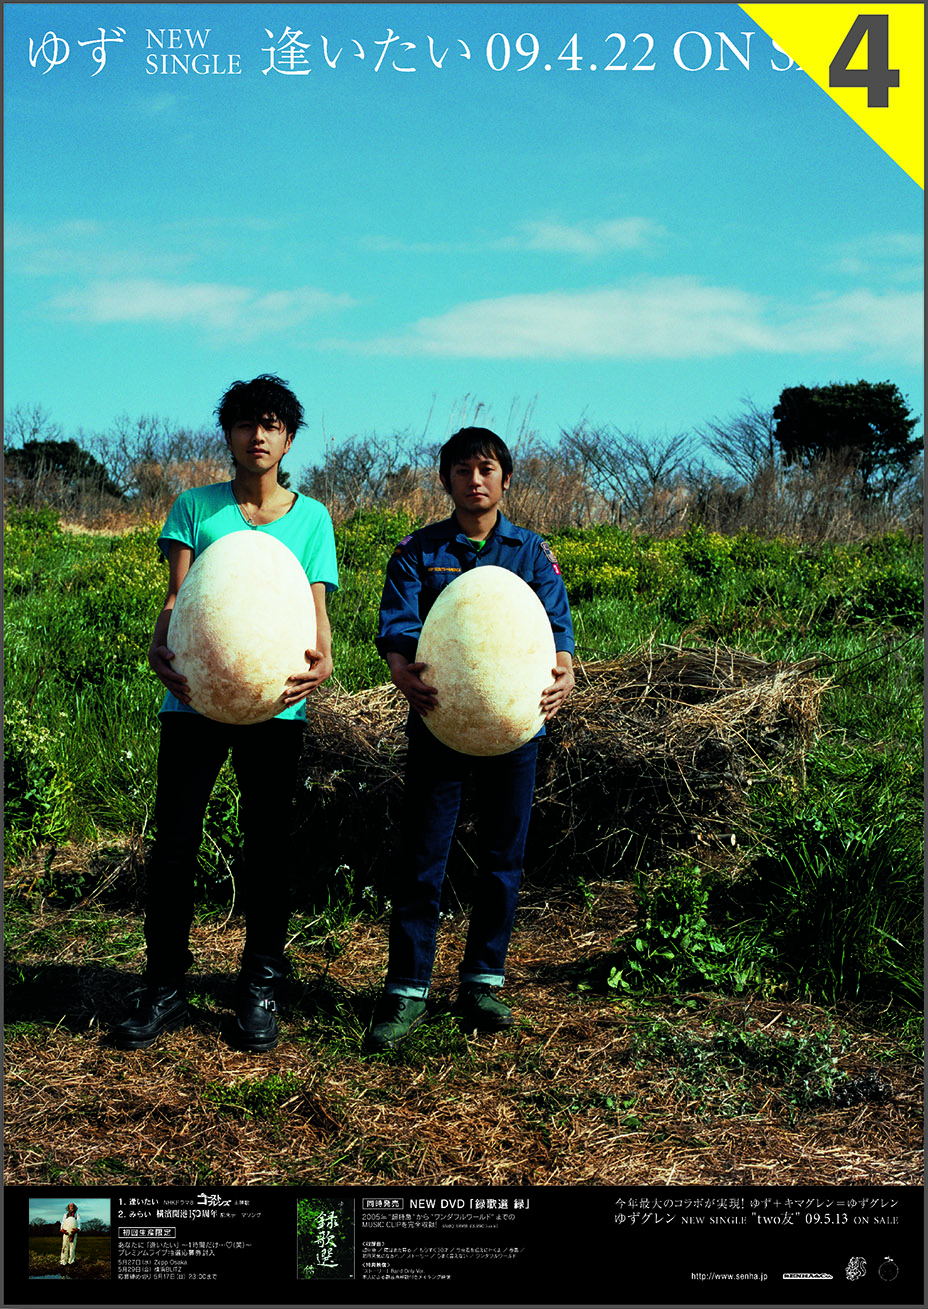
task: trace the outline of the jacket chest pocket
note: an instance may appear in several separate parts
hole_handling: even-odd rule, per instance
[[[466,570],[459,568],[442,568],[437,567],[429,569],[426,580],[423,582],[420,593],[420,617],[424,619],[441,592]]]

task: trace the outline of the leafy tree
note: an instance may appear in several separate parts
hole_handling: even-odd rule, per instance
[[[797,386],[784,389],[773,411],[774,434],[786,464],[806,468],[828,459],[857,471],[864,495],[892,494],[910,475],[915,458],[924,447],[923,439],[911,435],[918,421],[895,385],[889,382],[871,383],[861,380],[855,383],[837,383],[816,387]]]
[[[21,447],[6,451],[6,480],[15,487],[16,483],[47,481],[53,482],[59,492],[67,497],[75,497],[82,491],[93,489],[115,496],[120,496],[119,487],[108,477],[106,469],[74,440],[41,439],[26,441]]]

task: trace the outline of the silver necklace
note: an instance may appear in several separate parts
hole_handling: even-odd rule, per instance
[[[257,525],[252,518],[246,511],[241,503],[239,502],[232,483],[230,481],[230,490],[232,491],[233,497],[241,515],[245,521],[253,530],[257,530]]]

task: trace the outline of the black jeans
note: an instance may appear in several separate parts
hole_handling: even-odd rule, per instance
[[[250,957],[261,956],[282,963],[289,917],[294,785],[303,742],[303,724],[301,720],[277,719],[245,726],[224,724],[193,713],[173,712],[162,715],[155,804],[156,843],[148,871],[145,928],[148,980],[163,983],[177,982],[194,961],[188,943],[194,904],[194,886],[206,808],[220,770],[229,752],[240,792],[239,820],[244,840],[244,885],[237,887],[247,920],[243,971]]]

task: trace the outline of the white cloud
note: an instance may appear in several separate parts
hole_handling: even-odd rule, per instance
[[[369,236],[361,239],[363,248],[377,252],[415,254],[477,254],[489,251],[532,251],[545,253],[596,256],[615,251],[650,250],[656,241],[667,236],[667,229],[645,216],[624,218],[577,224],[568,224],[553,220],[530,220],[519,224],[514,232],[504,236],[488,237],[459,241],[418,242],[383,236]]]
[[[708,357],[746,348],[769,349],[769,335],[762,322],[762,306],[758,298],[737,290],[701,285],[695,278],[670,278],[642,282],[626,288],[521,294],[463,304],[437,317],[420,319],[402,336],[377,340],[360,347],[370,353],[413,354],[453,357],[511,358],[661,358]]]
[[[924,305],[922,292],[891,292],[879,294],[866,289],[859,289],[842,295],[822,295],[792,317],[782,328],[782,349],[798,353],[828,353],[857,352],[865,360],[889,359],[916,366],[923,360],[924,338]]]
[[[924,242],[921,234],[909,232],[885,232],[876,233],[842,244],[841,250],[847,254],[876,259],[908,259],[921,260]]]
[[[475,254],[492,247],[486,244],[462,242],[449,242],[445,241],[433,242],[414,242],[399,238],[372,235],[359,238],[359,245],[363,250],[378,253],[423,254]]]
[[[666,229],[649,218],[631,217],[588,224],[570,225],[552,221],[527,222],[521,225],[522,238],[518,238],[512,243],[528,249],[556,253],[572,253],[595,256],[616,250],[636,250],[649,248],[654,241],[667,235]]]
[[[248,287],[215,283],[170,283],[153,279],[135,278],[97,281],[54,297],[50,303],[53,314],[68,321],[95,324],[129,323],[188,324],[225,336],[233,335],[240,340],[251,340],[297,326],[321,314],[350,306],[355,303],[349,295],[333,295],[312,286],[261,293]]]
[[[136,97],[133,102],[133,109],[141,116],[156,119],[186,107],[187,97],[183,97],[169,91],[167,92],[150,94]]]
[[[182,275],[195,258],[190,251],[174,252],[164,249],[152,253],[139,249],[111,247],[99,252],[95,246],[79,249],[63,244],[56,244],[50,239],[47,243],[37,244],[24,256],[17,271],[24,275],[36,277],[118,279],[132,281],[142,272],[161,276]]]
[[[7,249],[27,249],[37,244],[52,242],[56,244],[77,240],[101,238],[104,226],[94,219],[72,219],[55,223],[41,229],[13,220],[4,224],[4,243]]]
[[[156,239],[132,242],[112,224],[90,219],[75,219],[45,226],[12,223],[8,226],[5,243],[8,251],[7,274],[34,277],[85,277],[98,279],[127,278],[146,272],[150,275],[178,275],[195,257],[188,244],[186,248],[173,252],[167,249],[164,241]]]
[[[873,234],[840,244],[837,249],[835,262],[831,266],[834,270],[857,279],[880,279],[884,284],[921,283],[924,264],[923,255],[924,243],[921,234],[906,232],[873,233]]]
[[[9,221],[6,226],[7,276],[67,277],[74,280],[100,282],[137,279],[144,281],[188,276],[191,265],[218,251],[239,250],[243,239],[282,231],[287,219],[259,215],[235,214],[213,217],[141,220],[131,226],[113,221],[77,219],[42,226]]]
[[[440,315],[420,319],[401,334],[365,342],[330,340],[318,344],[362,353],[464,358],[615,359],[700,359],[748,352],[766,354],[857,351],[865,358],[888,358],[909,363],[922,359],[922,298],[917,294],[878,295],[868,291],[825,297],[803,305],[784,305],[736,288],[706,285],[694,277],[643,279],[626,286],[583,291],[519,294],[461,304]]]

